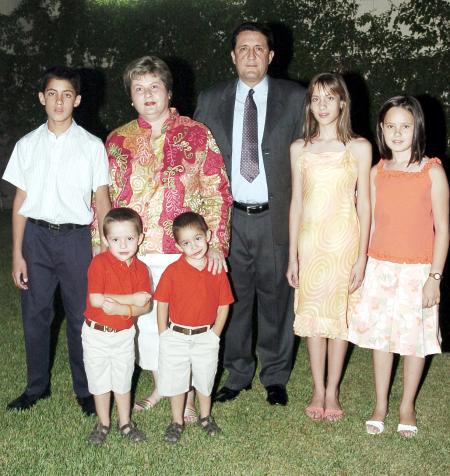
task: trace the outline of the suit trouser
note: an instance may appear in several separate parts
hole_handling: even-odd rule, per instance
[[[253,310],[256,294],[257,310],[257,330],[256,349],[260,362],[260,381],[265,386],[279,384],[285,385],[289,378],[292,366],[294,340],[293,327],[293,294],[285,276],[288,262],[288,246],[274,245],[270,212],[266,211],[259,214],[249,215],[244,211],[233,209],[230,257],[230,275],[236,298],[225,335],[224,354],[224,366],[230,373],[224,385],[232,389],[238,390],[250,384],[254,376],[256,365],[252,347],[253,339]]]
[[[51,326],[54,316],[54,296],[59,283],[67,324],[67,344],[74,391],[79,398],[90,395],[84,368],[81,338],[81,332],[86,304],[87,282],[87,271],[91,258],[91,240],[89,227],[67,231],[52,231],[27,221],[23,242],[23,255],[27,264],[28,278],[28,289],[21,292],[22,313],[27,367],[27,383],[26,392],[31,395],[41,395],[50,385],[50,342]]]

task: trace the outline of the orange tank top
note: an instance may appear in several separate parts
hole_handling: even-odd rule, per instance
[[[376,192],[374,216],[375,229],[369,246],[368,255],[376,259],[398,263],[431,263],[434,239],[434,233],[431,200],[431,182],[428,171],[434,165],[442,164],[438,158],[428,160],[420,172],[389,171],[384,169],[384,160],[380,160],[377,166],[377,174],[375,180]]]

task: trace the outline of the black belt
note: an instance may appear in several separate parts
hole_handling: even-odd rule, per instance
[[[56,224],[50,223],[46,221],[32,218],[28,218],[28,221],[37,225],[41,227],[46,228],[53,231],[67,231],[71,230],[84,228],[88,226],[89,225],[84,225],[68,223],[62,224]]]
[[[190,328],[177,325],[173,324],[174,323],[169,323],[169,326],[173,331],[187,335],[195,335],[200,334],[206,332],[210,329],[210,326],[206,326],[195,328]]]
[[[266,203],[254,204],[247,204],[234,201],[233,204],[234,207],[240,210],[245,211],[248,215],[253,214],[257,214],[265,211],[269,209],[269,205],[266,201]]]

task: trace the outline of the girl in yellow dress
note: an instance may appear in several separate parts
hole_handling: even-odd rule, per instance
[[[309,86],[306,99],[304,130],[304,138],[296,141],[291,146],[292,188],[289,230],[290,235],[289,258],[287,277],[290,285],[295,288],[295,314],[294,331],[298,336],[306,337],[313,381],[313,394],[305,413],[314,420],[338,421],[344,416],[339,400],[339,387],[345,355],[347,350],[348,319],[356,297],[355,292],[361,284],[364,275],[370,224],[370,205],[369,178],[372,156],[370,143],[352,132],[350,120],[350,98],[342,77],[338,74],[324,73],[314,77]]]

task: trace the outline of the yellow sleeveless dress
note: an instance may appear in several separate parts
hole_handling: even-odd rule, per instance
[[[356,211],[355,198],[355,190],[357,178],[357,161],[346,148],[339,152],[327,152],[321,153],[305,152],[299,156],[297,166],[301,168],[303,193],[303,210],[299,233],[298,251],[299,255],[299,287],[295,293],[294,309],[295,313],[294,332],[300,336],[348,339],[348,319],[357,300],[358,291],[350,295],[348,289],[351,270],[357,258],[359,242],[359,223]]]

